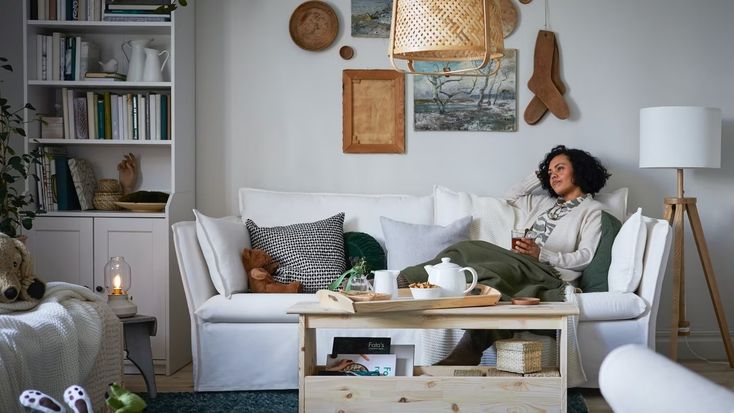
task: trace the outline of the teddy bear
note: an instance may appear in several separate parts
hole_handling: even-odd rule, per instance
[[[246,249],[243,250],[242,259],[248,278],[248,282],[250,291],[256,293],[299,293],[303,290],[300,282],[296,281],[286,284],[276,282],[272,276],[279,265],[264,251],[259,249]]]
[[[10,237],[5,234],[0,234],[0,303],[8,303],[13,302],[19,299],[27,301],[39,300],[44,296],[46,285],[33,274],[31,257],[28,250],[22,241]]]

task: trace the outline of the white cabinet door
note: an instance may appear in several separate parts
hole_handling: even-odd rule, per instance
[[[157,335],[151,338],[153,359],[166,359],[166,346],[168,287],[168,245],[167,220],[163,218],[94,218],[94,228],[95,249],[94,256],[94,274],[99,283],[104,284],[104,266],[112,256],[122,256],[131,267],[132,280],[129,294],[138,308],[138,314],[154,316],[157,318]]]
[[[85,286],[94,289],[93,276],[93,218],[44,217],[40,216],[33,221],[33,229],[28,232],[27,246],[32,256],[35,272],[42,281],[62,281]]]

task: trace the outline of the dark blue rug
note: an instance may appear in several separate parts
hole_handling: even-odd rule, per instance
[[[148,404],[148,408],[144,409],[146,413],[167,413],[171,412],[184,413],[277,413],[295,413],[298,409],[298,392],[294,390],[276,391],[221,392],[187,393],[159,393],[155,399],[149,399],[145,393],[141,394]],[[588,413],[588,409],[580,392],[573,389],[568,391],[568,413]]]

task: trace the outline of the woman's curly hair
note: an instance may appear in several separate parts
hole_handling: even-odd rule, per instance
[[[571,163],[574,173],[573,180],[575,185],[579,186],[584,193],[593,195],[599,192],[605,185],[608,179],[611,175],[598,159],[587,152],[579,149],[574,149],[568,148],[563,145],[558,145],[545,155],[544,160],[539,164],[537,175],[544,190],[554,197],[558,196],[552,188],[550,184],[550,177],[549,168],[551,160],[559,155],[566,155]]]

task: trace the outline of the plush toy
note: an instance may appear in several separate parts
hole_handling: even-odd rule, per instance
[[[296,281],[286,284],[276,282],[272,276],[279,265],[264,251],[257,249],[244,249],[242,256],[243,263],[248,276],[248,282],[250,291],[256,293],[298,293],[302,291],[302,287],[300,282]]]
[[[113,409],[115,413],[139,413],[143,411],[147,405],[145,401],[139,396],[115,383],[111,383],[108,395],[106,401],[107,405]]]
[[[8,236],[4,234],[0,234],[0,303],[8,303],[16,301],[19,298],[27,301],[38,300],[43,297],[45,290],[45,284],[33,275],[32,264],[29,252],[23,243],[19,240]]]
[[[147,406],[146,402],[136,394],[131,392],[115,383],[111,383],[106,401],[107,405],[113,409],[114,413],[141,413]],[[34,413],[66,413],[66,408],[54,398],[38,390],[26,390],[19,396],[19,401],[26,411]],[[64,391],[63,398],[72,413],[92,413],[94,412],[90,398],[84,388],[78,385],[74,385],[69,387]]]

